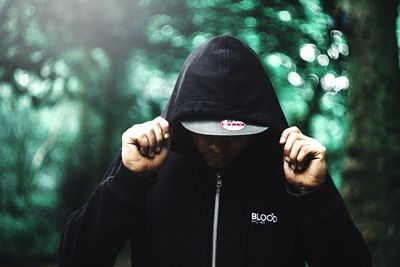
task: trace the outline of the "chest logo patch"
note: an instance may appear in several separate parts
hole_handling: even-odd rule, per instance
[[[275,223],[277,223],[278,219],[278,217],[272,213],[271,213],[267,215],[262,213],[258,213],[252,212],[251,215],[251,223],[258,224]]]

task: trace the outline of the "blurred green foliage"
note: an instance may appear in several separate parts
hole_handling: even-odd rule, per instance
[[[130,125],[150,119],[159,114],[165,105],[183,62],[192,49],[210,37],[220,34],[232,34],[250,45],[259,55],[275,86],[283,108],[290,123],[298,125],[307,133],[321,140],[329,150],[330,170],[339,186],[343,141],[347,132],[345,103],[348,86],[346,56],[348,52],[345,35],[332,28],[333,21],[322,9],[318,0],[274,0],[266,2],[258,0],[171,0],[167,1],[157,0],[73,0],[65,1],[27,0],[0,0],[0,136],[0,176],[0,263],[29,263],[55,260],[59,235],[68,215],[82,205],[101,177],[120,145],[120,134]]]

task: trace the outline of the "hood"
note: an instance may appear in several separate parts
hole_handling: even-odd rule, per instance
[[[168,103],[162,115],[173,127],[174,134],[182,130],[179,122],[188,119],[215,119],[219,120],[230,119],[269,127],[268,131],[272,131],[279,135],[288,125],[271,82],[258,57],[252,49],[236,38],[226,35],[221,35],[210,39],[195,49],[187,58],[182,68]]]

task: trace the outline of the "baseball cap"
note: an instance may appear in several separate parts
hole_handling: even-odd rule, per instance
[[[264,131],[270,127],[266,126],[262,126],[251,124],[247,124],[242,121],[227,119],[223,120],[199,120],[181,121],[181,124],[188,130],[195,133],[207,135],[224,136],[231,136],[250,135],[260,133]]]

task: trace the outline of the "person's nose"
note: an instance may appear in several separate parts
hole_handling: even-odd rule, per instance
[[[226,142],[224,137],[218,136],[213,136],[210,140],[209,145],[209,149],[214,153],[218,154],[222,154],[226,148]]]

